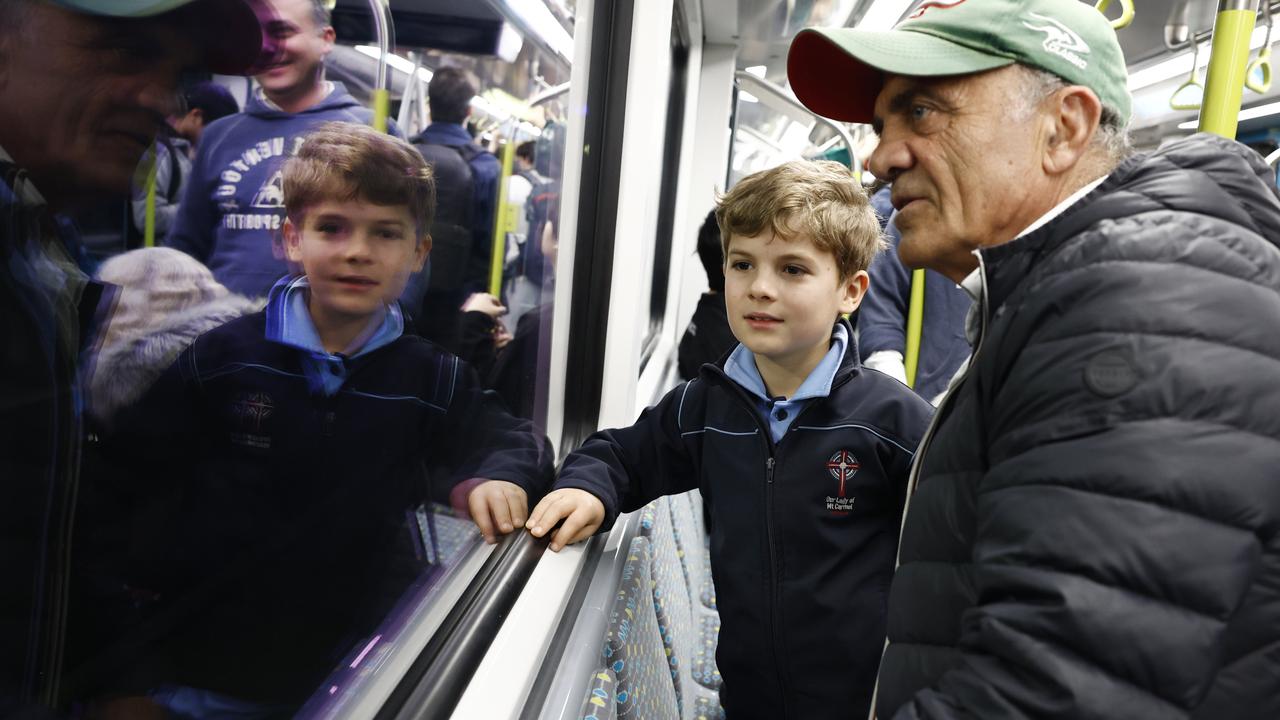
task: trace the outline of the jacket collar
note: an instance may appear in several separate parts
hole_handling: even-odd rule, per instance
[[[855,333],[849,320],[842,317],[837,324],[842,325],[845,329],[848,340],[841,363],[834,375],[830,388],[832,392],[862,370]],[[700,368],[699,377],[705,380],[731,380],[725,371],[725,366],[729,359],[740,345],[733,347],[714,364],[710,363],[705,364]]]

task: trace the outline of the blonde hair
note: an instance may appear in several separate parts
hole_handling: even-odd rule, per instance
[[[789,241],[804,235],[818,248],[833,255],[842,279],[868,268],[875,255],[886,247],[879,222],[867,196],[847,167],[833,161],[793,161],[746,176],[719,200],[715,213],[721,231],[723,252],[728,256],[730,239],[734,235],[751,237],[770,229],[777,237]]]
[[[404,140],[374,130],[368,126],[344,122],[329,122],[319,126],[307,136],[297,154],[286,163],[283,173],[283,195],[288,215],[295,224],[300,224],[308,208],[325,201],[359,200],[382,206],[407,206],[415,221],[418,238],[425,237],[434,218],[436,198],[433,173],[419,152]]]

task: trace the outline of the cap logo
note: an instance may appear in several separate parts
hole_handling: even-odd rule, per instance
[[[911,20],[917,19],[923,15],[927,10],[934,9],[946,9],[953,8],[964,3],[967,0],[954,0],[951,2],[929,2],[922,5],[906,19]]]
[[[1079,54],[1090,54],[1090,48],[1080,36],[1057,20],[1053,18],[1029,12],[1027,16],[1042,23],[1038,25],[1024,20],[1023,25],[1028,28],[1046,35],[1043,45],[1045,51],[1058,56],[1082,70],[1088,69],[1088,62]]]

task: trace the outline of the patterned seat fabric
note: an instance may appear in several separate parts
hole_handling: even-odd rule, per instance
[[[720,621],[718,615],[711,613],[700,615],[699,622],[699,643],[694,653],[692,668],[692,677],[694,681],[703,687],[718,691],[722,683],[721,675],[716,665],[715,657],[720,627]]]
[[[613,720],[616,716],[617,704],[615,698],[617,681],[612,668],[606,667],[597,670],[592,673],[589,689],[580,713],[582,720]]]
[[[723,709],[720,704],[718,693],[708,691],[704,689],[697,693],[695,697],[694,713],[693,720],[725,720],[725,714]]]
[[[603,650],[604,663],[616,679],[613,696],[617,717],[641,720],[661,720],[680,717],[678,703],[657,619],[652,591],[650,546],[647,537],[633,538],[623,570],[618,592],[614,599]]]
[[[692,602],[715,610],[715,592],[710,570],[709,548],[705,541],[705,529],[701,518],[702,506],[699,495],[695,490],[683,495],[669,498],[678,551],[691,594]]]
[[[695,638],[693,634],[693,618],[689,590],[679,558],[673,530],[669,500],[681,500],[663,497],[645,507],[641,514],[640,535],[650,540],[652,566],[651,570],[653,601],[673,684],[681,711],[681,717],[691,718],[693,713],[691,666]]]

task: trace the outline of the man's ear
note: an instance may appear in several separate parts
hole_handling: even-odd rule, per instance
[[[845,315],[853,313],[860,305],[869,287],[869,273],[864,270],[860,270],[841,281],[844,295],[841,301],[840,310],[841,314]]]
[[[1049,125],[1043,160],[1043,168],[1048,175],[1060,176],[1074,169],[1088,151],[1099,128],[1102,108],[1101,102],[1093,91],[1083,86],[1068,86],[1057,91],[1049,102],[1046,119]]]
[[[301,231],[294,223],[291,218],[286,217],[282,226],[282,232],[287,259],[295,263],[302,263],[302,255],[300,247],[301,237]]]
[[[322,29],[321,36],[325,43],[324,55],[328,55],[331,51],[336,41],[336,30],[330,25]]]

